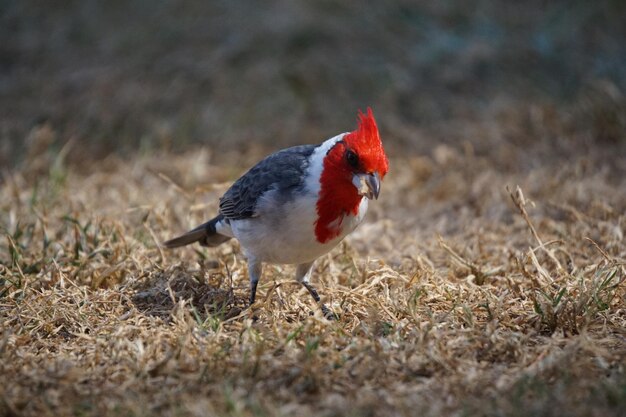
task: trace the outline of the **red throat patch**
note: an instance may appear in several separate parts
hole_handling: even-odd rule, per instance
[[[356,130],[347,134],[330,149],[323,162],[323,168],[320,180],[321,187],[317,207],[318,218],[315,224],[315,231],[316,239],[321,243],[325,243],[341,235],[343,218],[347,215],[357,216],[362,197],[352,182],[353,175],[357,172],[369,173],[376,172],[383,178],[388,170],[388,161],[381,143],[377,126],[372,112],[369,107],[366,115],[359,111],[359,123]],[[358,167],[352,166],[347,163],[345,155],[347,150],[355,152],[358,156],[359,163]]]

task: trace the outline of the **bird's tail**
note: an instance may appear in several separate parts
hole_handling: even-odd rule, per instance
[[[223,235],[217,232],[216,227],[217,223],[224,219],[223,215],[218,215],[218,216],[182,235],[162,243],[162,246],[169,248],[174,248],[183,246],[198,242],[203,246],[215,247],[225,242],[232,237]]]

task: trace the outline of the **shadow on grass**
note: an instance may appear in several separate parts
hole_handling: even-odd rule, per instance
[[[145,314],[170,320],[174,310],[179,303],[185,301],[189,304],[197,320],[204,321],[210,316],[224,320],[234,317],[241,313],[246,305],[246,298],[235,293],[232,284],[226,275],[207,272],[204,268],[200,270],[192,271],[176,267],[163,271],[155,272],[150,279],[142,284],[131,299],[138,310]]]

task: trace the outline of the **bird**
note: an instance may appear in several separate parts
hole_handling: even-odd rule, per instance
[[[306,288],[327,319],[336,318],[335,314],[325,306],[310,279],[314,261],[334,248],[363,221],[370,200],[379,198],[381,182],[387,173],[389,164],[372,110],[368,107],[366,113],[358,110],[356,130],[334,136],[317,145],[299,145],[277,151],[259,162],[232,184],[219,200],[218,214],[208,221],[179,236],[161,243],[166,248],[175,248],[195,243],[208,247],[215,247],[233,238],[237,239],[247,261],[250,286],[249,306],[255,302],[258,283],[261,278],[264,263],[296,265],[295,280]]]

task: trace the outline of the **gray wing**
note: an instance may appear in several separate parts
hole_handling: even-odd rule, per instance
[[[257,214],[256,209],[257,202],[260,196],[271,188],[281,191],[287,191],[298,188],[303,185],[305,171],[308,165],[308,159],[316,147],[315,145],[303,145],[285,149],[270,155],[261,161],[235,182],[220,200],[219,211],[227,220],[235,220],[253,217]]]

